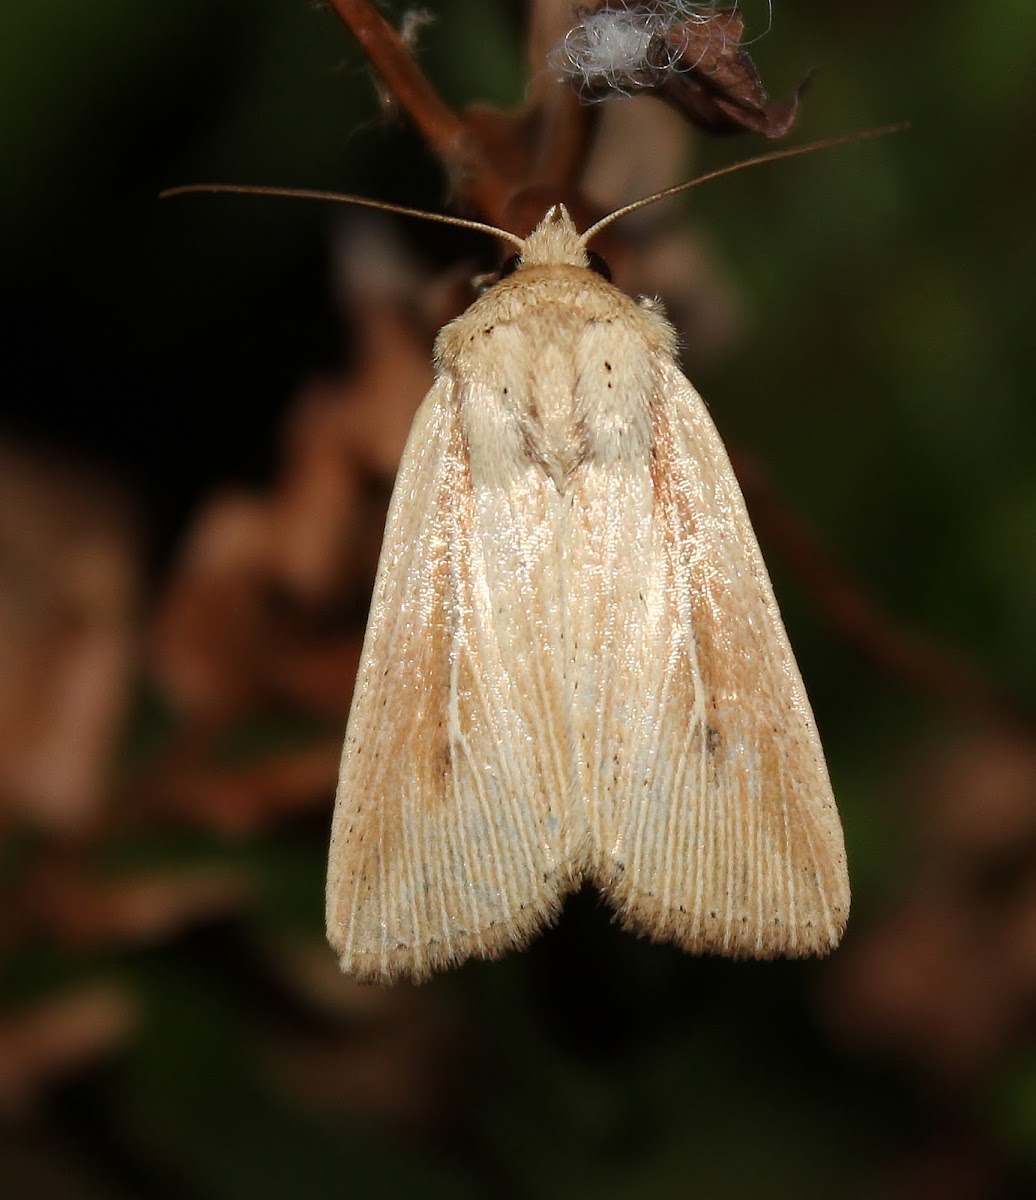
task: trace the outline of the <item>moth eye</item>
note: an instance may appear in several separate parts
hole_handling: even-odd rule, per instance
[[[502,264],[497,273],[497,281],[503,280],[515,272],[521,264],[521,257],[518,253],[510,257]]]
[[[610,267],[604,259],[592,250],[587,252],[588,258],[588,265],[591,270],[609,282],[613,281]]]

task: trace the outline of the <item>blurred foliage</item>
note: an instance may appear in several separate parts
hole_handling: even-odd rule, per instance
[[[443,210],[450,200],[441,172],[403,117],[383,114],[359,50],[333,14],[303,0],[178,0],[178,4],[6,0],[0,43],[0,248],[5,266],[5,457],[0,464],[1,651],[26,663],[0,689],[5,761],[31,744],[23,770],[3,775],[0,877],[10,900],[0,921],[0,1193],[15,1198],[427,1196],[976,1197],[1028,1195],[1036,1179],[1036,1063],[1030,1029],[1036,983],[1036,759],[1030,727],[990,721],[876,668],[832,628],[782,556],[763,544],[823,734],[846,828],[856,899],[845,947],[825,963],[741,964],[692,960],[619,933],[592,896],[576,896],[558,926],[520,956],[464,967],[418,990],[352,988],[322,944],[321,908],[330,780],[400,416],[381,400],[399,376],[364,366],[366,346],[392,346],[390,370],[421,380],[430,336],[458,293],[452,269],[487,265],[484,240],[431,226],[398,228],[425,309],[404,328],[340,280],[343,214],[315,206],[218,197],[157,203],[161,187],[204,179],[327,187]],[[737,297],[729,335],[698,347],[688,367],[730,443],[748,453],[880,606],[1030,707],[1036,702],[1032,296],[1036,259],[1031,131],[1036,111],[1036,7],[1014,0],[984,10],[962,0],[843,5],[775,0],[772,28],[751,49],[773,93],[785,95],[814,67],[794,141],[909,118],[910,133],[711,184],[686,200],[687,220]],[[349,575],[334,658],[288,615],[273,626],[236,591],[196,662],[170,652],[192,621],[189,566],[210,550],[270,545],[300,573],[297,538],[271,534],[333,426],[374,498],[355,498]],[[420,34],[420,61],[450,103],[520,104],[526,85],[522,4],[450,0]],[[365,369],[371,401],[358,428],[341,427],[334,397]],[[252,704],[210,689],[213,660],[247,666]],[[755,141],[695,141],[699,165],[758,151]],[[190,749],[204,734],[219,771],[199,772]],[[765,29],[765,4],[748,5],[749,31]],[[199,723],[182,716],[204,692]]]

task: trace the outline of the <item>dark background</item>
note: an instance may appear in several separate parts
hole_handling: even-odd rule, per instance
[[[686,205],[738,292],[737,341],[688,365],[728,440],[751,455],[888,619],[987,681],[995,701],[914,683],[860,653],[823,615],[791,565],[763,542],[822,731],[847,836],[856,907],[844,949],[824,963],[753,965],[691,960],[622,935],[588,894],[529,952],[389,993],[299,980],[318,968],[327,800],[301,815],[233,836],[159,825],[119,832],[90,854],[105,868],[230,868],[248,875],[251,900],[146,937],[71,941],[8,917],[2,957],[0,1191],[13,1197],[247,1197],[360,1195],[942,1197],[1025,1195],[1036,1168],[1036,1058],[1030,1032],[1036,988],[1036,756],[1027,724],[1002,715],[1036,703],[1033,273],[1036,262],[1032,141],[1036,103],[1036,9],[1018,0],[983,7],[961,0],[836,5],[776,0],[772,29],[751,51],[775,95],[817,68],[793,141],[909,118],[908,134],[704,187]],[[7,1],[0,23],[0,236],[5,269],[2,439],[19,454],[112,479],[137,531],[140,589],[135,620],[146,630],[196,510],[228,484],[262,493],[276,475],[284,415],[306,378],[347,369],[358,350],[335,301],[331,249],[341,215],[320,206],[217,197],[158,202],[161,187],[204,179],[330,187],[442,210],[450,203],[440,172],[404,119],[381,115],[360,53],[334,15],[302,0]],[[517,104],[525,86],[521,4],[460,0],[428,6],[439,19],[421,35],[421,62],[449,102]],[[18,1032],[56,997],[99,980],[129,1003],[133,1018],[91,1052],[37,1070]],[[109,773],[116,780],[174,725],[142,652]],[[66,842],[24,808],[4,822],[4,877],[21,904],[37,863]],[[442,271],[485,250],[459,232],[408,224],[400,233],[416,258]],[[698,144],[698,162],[713,165],[766,148],[752,139]],[[748,10],[750,33],[766,26],[760,5]]]

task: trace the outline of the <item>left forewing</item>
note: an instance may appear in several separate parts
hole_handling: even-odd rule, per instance
[[[536,673],[531,623],[538,611],[531,596],[522,594],[515,558],[529,542],[522,525],[543,526],[542,488],[525,492],[473,483],[470,444],[465,432],[460,388],[442,375],[420,409],[405,450],[390,511],[368,629],[343,754],[330,848],[327,891],[327,933],[345,971],[367,979],[420,978],[468,955],[493,956],[524,940],[556,910],[561,889],[558,754],[548,744],[552,727]]]

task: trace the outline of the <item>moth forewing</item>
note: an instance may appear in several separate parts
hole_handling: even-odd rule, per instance
[[[585,705],[584,718],[597,728],[599,744],[616,748],[596,794],[588,798],[596,823],[596,881],[617,907],[624,922],[655,938],[670,939],[690,950],[759,957],[824,953],[839,941],[850,901],[842,836],[816,727],[730,462],[700,398],[672,360],[656,364],[652,456],[646,461],[631,457],[618,475],[626,481],[611,516],[626,532],[618,553],[629,556],[626,575],[620,568],[607,592],[610,638],[596,661],[623,663],[622,687],[606,689],[600,666],[602,705]],[[583,521],[572,541],[583,550],[587,578],[594,574],[607,536],[599,523]]]
[[[589,270],[584,243],[563,209],[552,209],[522,246],[522,264],[439,334],[436,382],[417,415],[395,488],[341,766],[328,872],[328,932],[344,969],[367,979],[418,978],[469,955],[494,956],[520,943],[554,915],[565,892],[590,878],[606,893],[624,924],[692,950],[756,956],[823,953],[838,941],[849,906],[844,847],[816,729],[736,481],[706,409],[674,361],[674,334],[656,304],[634,301]]]
[[[531,680],[518,662],[506,661],[494,621],[494,598],[507,563],[484,552],[488,520],[477,506],[463,421],[464,389],[444,367],[418,413],[406,447],[391,504],[369,622],[343,752],[330,849],[327,894],[328,935],[344,970],[367,979],[420,978],[468,955],[495,955],[525,940],[549,917],[558,904],[557,789],[549,787],[550,763],[514,753],[528,740]],[[496,513],[488,521],[504,538],[520,533]],[[523,520],[535,526],[544,522],[531,496]],[[533,629],[513,634],[533,644]]]

